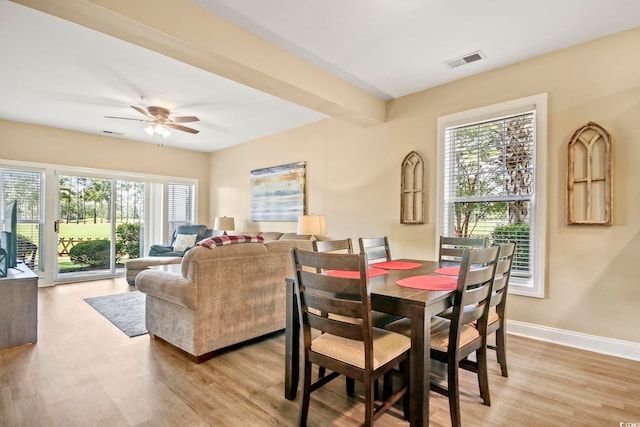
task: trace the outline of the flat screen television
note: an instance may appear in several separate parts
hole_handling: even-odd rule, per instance
[[[17,264],[17,201],[14,200],[6,205],[4,215],[4,229],[1,234],[0,244],[7,254],[7,268],[15,268]]]

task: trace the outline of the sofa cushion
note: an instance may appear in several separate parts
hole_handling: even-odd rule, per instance
[[[198,245],[210,248],[214,246],[220,246],[239,243],[261,243],[265,240],[260,236],[234,235],[223,235],[209,238],[198,242]]]
[[[176,237],[173,248],[173,252],[184,252],[188,247],[193,246],[196,242],[197,234],[177,234]]]
[[[296,240],[290,239],[288,240],[279,240],[275,241],[265,242],[265,246],[269,248],[269,253],[285,253],[289,254],[292,247],[297,247],[295,248],[312,251],[313,249],[312,240]]]
[[[284,233],[278,232],[263,232],[257,234],[261,235],[264,239],[266,241],[272,241],[279,240],[283,234]]]
[[[295,233],[285,233],[278,239],[281,240],[308,240],[312,237],[309,235],[299,235]]]
[[[205,238],[211,236],[212,230],[208,229],[206,225],[198,224],[185,224],[178,226],[176,230],[176,234],[181,233],[179,234],[184,234],[188,235],[195,234],[198,238],[195,240],[200,240]]]

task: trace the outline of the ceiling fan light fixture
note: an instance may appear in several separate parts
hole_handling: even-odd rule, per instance
[[[131,106],[133,109],[147,117],[148,120],[137,119],[125,117],[105,116],[107,118],[130,120],[145,122],[150,124],[143,129],[151,136],[161,136],[166,138],[172,134],[170,128],[189,133],[196,134],[200,131],[177,123],[186,123],[200,121],[196,116],[184,116],[169,118],[170,111],[165,108],[154,106],[147,107],[146,110],[136,106]]]
[[[164,137],[165,138],[171,135],[171,131],[166,127],[162,124],[158,123],[155,123],[145,128],[145,131],[151,136],[157,135],[160,136],[160,135]]]

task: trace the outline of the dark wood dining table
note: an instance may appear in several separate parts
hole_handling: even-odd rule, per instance
[[[410,408],[410,426],[429,426],[430,357],[430,318],[452,306],[453,291],[433,291],[399,286],[395,282],[409,277],[432,274],[437,268],[453,264],[442,264],[432,261],[404,259],[398,261],[419,263],[420,267],[404,270],[389,270],[388,274],[369,278],[372,309],[409,318],[411,319]],[[286,278],[286,344],[285,367],[285,398],[291,400],[295,399],[298,386],[300,367],[300,328],[298,310],[294,290],[294,279]]]

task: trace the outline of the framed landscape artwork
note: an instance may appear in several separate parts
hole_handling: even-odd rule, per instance
[[[250,220],[255,221],[298,221],[298,216],[306,214],[305,184],[306,162],[298,162],[261,169],[251,170],[251,195]]]

